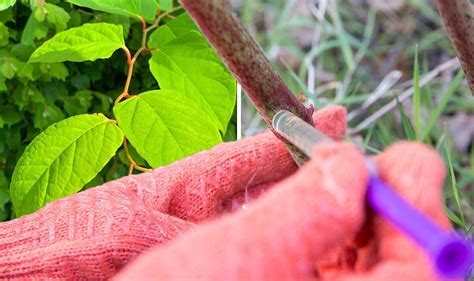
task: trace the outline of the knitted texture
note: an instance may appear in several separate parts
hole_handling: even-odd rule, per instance
[[[282,179],[295,172],[297,168],[283,144],[272,133],[268,132],[235,142],[221,144],[208,151],[199,153],[148,173],[126,177],[50,203],[37,212],[0,225],[0,279],[60,278],[65,279],[105,279],[110,277],[142,251],[156,245],[160,245],[181,235],[198,223],[240,207]],[[335,137],[341,137],[345,129],[345,108],[331,107],[315,113],[313,117],[322,131]]]
[[[406,237],[380,218],[369,215],[365,217],[364,194],[367,178],[367,172],[362,154],[349,144],[321,144],[315,148],[313,158],[294,175],[278,183],[261,199],[249,205],[245,211],[236,212],[207,223],[163,246],[153,248],[134,260],[116,276],[115,280],[319,280],[345,280],[349,281],[376,280],[424,280],[428,281],[439,280],[423,252]],[[450,228],[449,222],[442,209],[441,190],[445,172],[442,160],[433,150],[421,144],[413,143],[401,143],[392,146],[385,152],[376,158],[380,177],[397,190],[402,196],[446,229]]]
[[[187,280],[191,279],[214,280],[301,280],[314,274],[314,261],[346,236],[353,234],[362,226],[364,208],[363,199],[367,176],[362,155],[350,144],[325,144],[316,149],[313,159],[301,168],[298,173],[276,185],[262,198],[249,205],[245,211],[236,212],[204,225],[169,244],[144,254],[120,274],[118,280],[141,280],[145,279],[166,280]],[[351,193],[344,189],[351,186]]]

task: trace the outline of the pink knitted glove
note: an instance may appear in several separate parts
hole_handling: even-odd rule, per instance
[[[424,254],[407,238],[379,218],[371,215],[365,216],[364,193],[367,181],[367,173],[362,154],[350,144],[338,143],[315,146],[313,158],[294,175],[278,183],[260,199],[248,205],[246,209],[227,215],[206,223],[168,244],[155,247],[140,256],[117,275],[116,280],[306,280],[384,280],[424,280],[431,281],[438,280]],[[441,205],[441,190],[445,172],[442,161],[436,153],[422,144],[412,143],[401,143],[392,146],[376,158],[380,177],[399,191],[404,198],[415,205],[433,219],[446,228],[451,228]]]
[[[271,132],[234,142],[221,144],[208,151],[200,153],[148,173],[123,178],[51,203],[35,213],[0,225],[0,279],[24,278],[103,279],[110,277],[141,252],[155,245],[163,244],[189,230],[196,223],[211,218],[240,206],[243,200],[258,195],[274,183],[293,173],[297,168],[283,144]],[[332,107],[314,113],[314,122],[319,129],[336,138],[343,135],[345,128],[345,110],[340,107]],[[281,227],[288,231],[294,226],[283,219]],[[196,252],[190,248],[189,254],[198,259],[206,253]],[[281,213],[295,214],[283,206],[275,210]],[[366,179],[362,173],[356,176],[362,183]],[[279,234],[274,234],[275,242],[280,241]],[[351,150],[350,157],[360,158]],[[294,217],[294,224],[300,221],[300,217]],[[308,197],[315,204],[319,199]],[[261,241],[248,236],[249,241]],[[359,208],[360,197],[354,205]],[[286,247],[297,246],[295,242]],[[329,209],[322,211],[329,214]],[[289,201],[286,205],[296,203]],[[323,204],[324,209],[329,205]],[[239,236],[238,230],[234,235]]]

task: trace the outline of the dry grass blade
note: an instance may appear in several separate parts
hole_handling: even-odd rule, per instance
[[[365,119],[349,132],[352,134],[358,133],[359,132],[366,128],[384,115],[389,112],[397,106],[397,100],[392,100],[387,104]],[[457,58],[453,58],[440,65],[439,65],[420,79],[419,82],[420,87],[425,85],[441,73],[447,70],[459,68],[459,62]],[[399,102],[402,102],[411,96],[414,92],[414,87],[410,87],[399,96]]]
[[[311,47],[313,49],[317,49],[320,41],[322,28],[325,20],[324,17],[326,13],[328,1],[326,0],[319,1],[319,4],[314,0],[309,2],[309,8],[311,12],[317,20],[316,26],[314,30],[312,42]],[[315,53],[307,57],[304,62],[308,69],[307,88],[309,91],[317,96],[315,93],[316,71],[313,60],[316,58],[317,52],[313,52]]]
[[[370,94],[369,98],[365,101],[357,108],[348,113],[347,118],[348,122],[354,118],[366,110],[379,99],[385,95],[399,80],[403,75],[401,71],[395,70],[387,74],[374,91]]]

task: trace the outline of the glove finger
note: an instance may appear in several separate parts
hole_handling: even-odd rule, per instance
[[[314,112],[312,118],[315,129],[316,128],[333,139],[338,140],[342,139],[346,131],[347,127],[347,122],[346,118],[347,112],[345,107],[336,105],[332,105]]]
[[[294,175],[279,183],[263,197],[249,205],[247,209],[227,215],[201,226],[168,244],[160,248],[155,248],[138,258],[119,274],[118,280],[143,279],[152,276],[160,280],[165,280],[197,278],[209,280],[274,280],[304,278],[312,276],[314,268],[314,261],[327,250],[357,231],[363,221],[365,188],[367,180],[367,172],[362,155],[353,145],[343,144],[325,144],[315,147],[314,157]]]
[[[401,142],[390,147],[383,153],[375,157],[380,178],[392,187],[407,201],[437,222],[444,228],[449,228],[449,222],[443,211],[441,200],[441,190],[445,173],[442,160],[436,153],[424,145],[416,143]],[[407,237],[378,216],[374,216],[369,223],[370,227],[365,229],[369,237],[363,238],[372,241],[368,255],[361,255],[360,248],[357,254],[359,264],[356,268],[331,270],[338,264],[325,268],[320,274],[324,280],[437,280],[430,263],[420,249]]]
[[[375,158],[377,164],[379,176],[383,180],[390,186],[396,189],[400,196],[417,208],[420,211],[438,223],[443,229],[451,229],[449,221],[444,212],[442,201],[442,190],[445,174],[445,170],[443,162],[436,152],[424,145],[419,143],[415,143],[401,142],[390,147],[383,153]],[[380,240],[379,251],[380,259],[385,260],[389,259],[408,260],[415,263],[415,258],[421,262],[427,262],[421,251],[411,240],[388,223],[377,217],[374,222],[376,234]]]
[[[448,220],[444,213],[441,199],[443,182],[445,174],[443,163],[439,156],[430,148],[418,143],[401,142],[391,146],[383,153],[375,157],[380,178],[393,188],[408,202],[439,224],[442,228],[449,229],[450,225]],[[346,273],[340,279],[345,280],[406,280],[410,279],[423,280],[438,280],[431,264],[424,252],[407,237],[396,229],[390,224],[379,217],[372,217],[372,223],[374,236],[372,241],[378,241],[375,261],[373,257],[367,259],[368,265],[363,268],[372,268],[367,272],[358,274]],[[373,267],[369,266],[375,262]]]
[[[171,186],[170,190],[161,190],[155,195],[157,202],[163,202],[163,198],[169,196],[168,205],[160,210],[183,219],[198,222],[217,215],[224,211],[225,201],[240,192],[246,192],[254,186],[277,182],[296,171],[297,167],[282,142],[270,132],[266,132],[257,136],[245,138],[236,142],[221,144],[205,152],[200,153],[177,162],[170,166],[171,170],[158,171],[154,172],[156,177],[160,177],[165,180],[165,186]],[[345,108],[338,106],[333,106],[317,111],[314,115],[316,126],[329,135],[340,138],[345,131],[345,119],[346,113]],[[173,183],[166,183],[169,179]]]

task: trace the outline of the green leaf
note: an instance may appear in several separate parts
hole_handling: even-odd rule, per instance
[[[43,63],[41,64],[40,65],[40,71],[44,74],[43,76],[43,80],[46,81],[51,81],[52,77],[60,80],[65,81],[66,77],[69,75],[67,67],[62,63]]]
[[[422,130],[421,109],[421,91],[419,83],[419,74],[418,51],[418,46],[416,46],[414,65],[414,71],[413,69],[414,75],[413,80],[414,86],[413,84],[414,89],[413,98],[413,111],[414,125],[414,129],[416,137],[416,141],[421,139]]]
[[[0,77],[0,92],[6,91],[7,89],[7,87],[5,81],[3,77]]]
[[[218,129],[210,121],[200,109],[201,108],[177,92],[168,90],[158,90],[146,92],[120,103],[114,107],[114,112],[119,124],[128,139],[142,157],[153,167],[164,165],[199,151],[207,149],[220,142],[221,138]]]
[[[48,103],[40,106],[35,106],[33,111],[34,115],[33,121],[35,129],[36,128],[41,129],[45,128],[50,125],[60,121],[64,119],[65,117],[64,113],[60,110],[61,109],[52,103]]]
[[[0,72],[5,78],[10,79],[14,76],[18,69],[16,65],[14,64],[10,58],[8,58],[1,66]]]
[[[63,83],[58,81],[54,81],[52,82],[47,82],[43,84],[41,88],[41,92],[44,93],[44,99],[45,99],[47,103],[56,103],[57,101],[67,97],[70,96],[69,90],[67,86],[68,86],[68,83]],[[79,115],[77,114],[71,114],[74,115]],[[101,111],[96,111],[99,112]],[[87,112],[82,112],[85,113]]]
[[[17,163],[11,180],[10,193],[17,216],[31,213],[52,201],[77,192],[88,182],[93,179],[111,158],[123,141],[123,134],[119,128],[103,115],[79,115],[64,120],[49,127],[30,143]]]
[[[402,106],[397,97],[396,99],[397,103],[397,108],[401,117],[402,125],[403,128],[406,136],[408,140],[415,140],[416,138],[415,132],[409,118],[407,116]]]
[[[102,13],[102,14],[97,15],[97,22],[102,22],[121,25],[123,29],[124,38],[126,39],[128,37],[130,30],[131,24],[131,20],[129,17],[113,14]]]
[[[465,227],[466,223],[460,199],[459,188],[453,166],[453,162],[451,154],[451,150],[452,150],[449,132],[447,126],[445,126],[445,133],[444,131],[446,138],[445,145],[445,149],[446,161],[448,165],[449,175],[451,186],[452,194],[457,207],[457,209],[461,219],[463,227]]]
[[[0,183],[0,221],[4,219],[2,216],[5,215],[2,213],[6,211],[5,205],[11,201],[10,196],[8,192],[8,189]],[[2,174],[0,174],[0,177],[2,177]]]
[[[7,189],[8,181],[3,170],[0,170],[0,190],[4,189],[5,190]],[[0,134],[1,136],[1,132],[0,130]]]
[[[0,11],[5,10],[12,6],[16,3],[16,0],[0,0]]]
[[[76,88],[79,90],[87,89],[90,88],[91,82],[89,76],[85,74],[80,74],[73,76],[71,79],[71,84]]]
[[[122,26],[105,23],[95,23],[93,24],[87,24],[61,32],[57,34],[37,49],[31,56],[29,62],[52,62],[75,61],[75,62],[108,58],[118,49],[122,48],[126,49],[123,36]]]
[[[149,46],[155,46],[167,44],[170,41],[191,31],[199,31],[199,30],[193,21],[188,14],[185,13],[178,16],[174,19],[168,22],[164,25],[160,27],[155,31],[152,34],[149,39]]]
[[[464,228],[465,226],[465,225],[457,215],[451,210],[447,207],[446,208],[446,205],[444,209],[449,219],[453,222],[458,226]]]
[[[422,135],[421,140],[426,140],[430,133],[433,128],[439,120],[439,118],[446,107],[451,98],[460,85],[463,77],[463,72],[461,69],[457,74],[454,79],[449,85],[445,92],[440,95],[441,99],[438,105],[430,115],[429,119],[425,127]]]
[[[13,45],[11,51],[13,56],[17,58],[22,61],[27,61],[35,49],[34,47],[30,45],[25,45],[20,43],[18,44]]]
[[[21,131],[22,127],[20,126],[14,125],[9,128],[4,130],[1,130],[5,132],[3,135],[6,137],[4,139],[9,149],[14,150],[18,149],[20,147],[21,143]]]
[[[34,16],[38,22],[43,22],[45,20],[46,14],[46,10],[44,9],[44,5],[39,4],[41,5],[37,5],[34,7],[33,14]]]
[[[231,117],[236,98],[236,82],[224,66],[215,52],[210,46],[207,41],[198,31],[187,15],[182,15],[154,32],[150,37],[149,46],[158,49],[152,52],[152,57],[149,62],[151,72],[158,82],[161,89],[174,90],[184,95],[198,105],[218,128],[221,132],[225,133],[227,125]]]
[[[15,22],[14,18],[13,17],[13,9],[1,10],[0,8],[0,22],[6,23],[9,22]],[[0,1],[1,3],[1,0]]]
[[[140,17],[148,21],[151,21],[155,19],[157,13],[158,5],[155,0],[66,0],[69,2],[76,5],[110,13],[115,14],[132,17]]]
[[[93,97],[90,91],[86,90],[82,90],[75,93],[74,96],[69,96],[64,98],[64,110],[70,115],[75,115],[87,113],[88,109],[91,105],[91,100],[92,102]]]
[[[0,182],[0,221],[4,221],[8,218],[9,212],[8,208],[6,207],[9,202],[11,201],[10,196],[6,187],[1,185],[1,179]],[[2,177],[1,170],[0,172],[0,178]]]
[[[227,130],[225,134],[223,134],[223,140],[226,142],[233,141],[237,140],[237,106],[234,107],[234,108],[232,117],[229,123],[228,122]]]
[[[56,33],[60,32],[66,29],[67,28],[67,24],[70,19],[70,17],[68,13],[62,8],[53,4],[45,3],[46,16],[46,20],[50,23],[55,27]]]
[[[98,102],[93,103],[93,111],[96,112],[109,112],[110,110],[110,105],[113,104],[113,99],[109,96],[105,94],[98,92],[93,92],[94,97],[98,99],[100,101]]]
[[[89,182],[84,186],[83,190],[84,190],[101,185],[104,183],[104,180],[100,174],[99,174],[95,177]]]
[[[159,7],[160,10],[163,11],[170,11],[173,7],[173,0],[157,0]]]
[[[33,43],[35,39],[41,39],[46,37],[48,33],[48,28],[45,24],[38,22],[33,13],[29,16],[21,37],[21,43],[25,45],[33,45]]]
[[[6,46],[9,42],[9,31],[7,26],[5,26],[1,21],[0,23],[0,47]]]
[[[5,106],[0,106],[0,117],[3,121],[4,124],[8,125],[12,125],[18,123],[22,120],[22,115],[16,110],[15,110],[14,106],[10,106],[9,105]]]
[[[13,102],[17,105],[19,109],[23,111],[25,107],[26,107],[31,103],[37,103],[41,104],[41,108],[46,108],[48,107],[43,105],[44,101],[44,97],[43,95],[33,83],[17,87],[14,91],[12,96]]]

